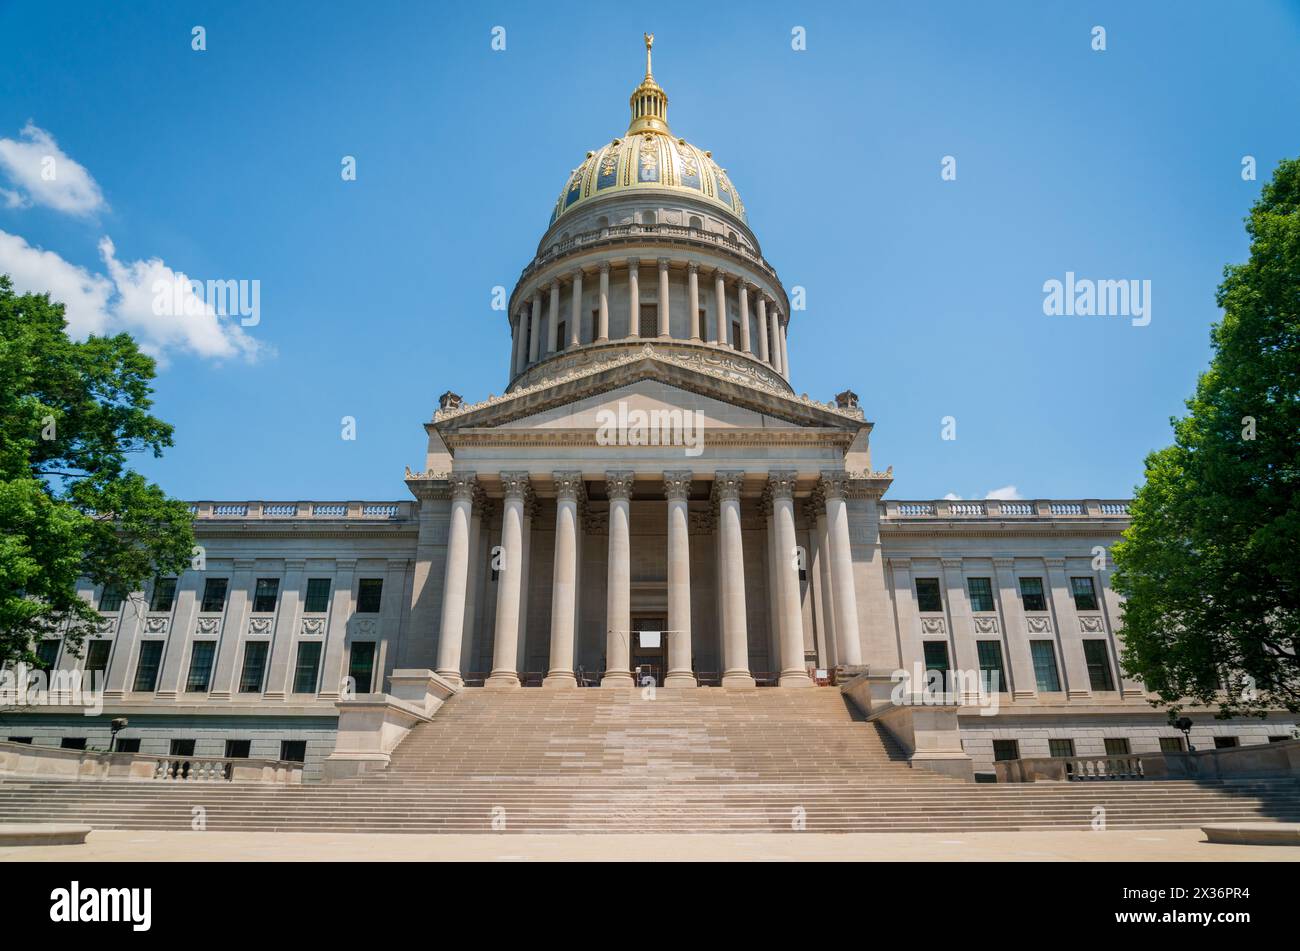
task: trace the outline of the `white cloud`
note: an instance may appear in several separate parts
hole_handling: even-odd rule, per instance
[[[1024,498],[1019,492],[1015,485],[1007,485],[1002,487],[989,490],[984,497],[986,499],[1011,500],[1020,500]]]
[[[38,127],[29,120],[20,133],[18,139],[0,138],[0,167],[18,191],[0,189],[0,198],[9,207],[21,207],[32,204],[43,205],[68,214],[84,216],[107,208],[101,189],[88,170],[62,151],[50,133]]]
[[[942,499],[952,501],[961,500],[962,496],[950,492],[944,495]]]
[[[69,335],[79,340],[91,335],[107,335],[124,331],[132,334],[145,352],[164,360],[172,353],[187,353],[210,359],[254,359],[265,349],[234,321],[217,315],[212,307],[198,299],[175,315],[154,313],[154,283],[164,281],[171,285],[189,280],[184,273],[172,269],[156,258],[126,262],[118,260],[111,238],[103,237],[98,245],[108,276],[72,264],[53,252],[30,246],[23,238],[0,230],[0,272],[11,275],[16,292],[49,292],[52,299],[65,303]]]

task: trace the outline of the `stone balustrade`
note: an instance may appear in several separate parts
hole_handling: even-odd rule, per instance
[[[1035,757],[995,762],[994,766],[998,782],[1024,783],[1043,781],[1074,781],[1190,779],[1210,780],[1248,778],[1300,777],[1300,739],[1192,752],[1155,752],[1107,756]]]
[[[1005,518],[1034,519],[1128,519],[1129,504],[1128,500],[1000,500],[996,499],[974,500],[899,500],[887,499],[881,501],[881,518],[901,521],[913,519],[1000,519]]]
[[[222,519],[296,521],[335,519],[378,521],[411,519],[415,516],[414,505],[411,501],[384,502],[320,502],[302,501],[289,503],[256,501],[235,502],[199,501],[189,503],[190,512],[197,520]]]
[[[40,779],[86,781],[109,780],[296,784],[302,783],[303,763],[259,758],[236,758],[164,755],[120,752],[114,753],[56,748],[23,743],[0,741],[0,780],[17,779]]]

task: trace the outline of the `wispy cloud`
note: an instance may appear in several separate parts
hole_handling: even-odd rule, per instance
[[[28,244],[24,238],[0,230],[0,273],[10,274],[17,292],[48,292],[53,300],[64,302],[69,335],[79,340],[93,334],[103,336],[125,331],[133,335],[144,351],[165,361],[169,355],[185,353],[213,360],[232,359],[255,360],[266,348],[244,331],[237,321],[218,315],[211,305],[197,298],[175,313],[158,314],[155,301],[157,283],[187,286],[188,277],[158,259],[119,261],[112,239],[105,237],[99,241],[99,252],[107,273],[96,273],[69,262],[57,254]]]
[[[0,202],[11,208],[42,205],[70,215],[87,216],[107,208],[102,191],[87,169],[62,151],[52,135],[29,120],[16,138],[0,138],[0,168],[15,188],[0,190]]]
[[[995,499],[1000,500],[1019,500],[1024,498],[1015,485],[1008,485],[988,490],[983,496],[976,495],[971,498]],[[954,501],[963,500],[963,496],[951,492],[943,496],[944,500]]]

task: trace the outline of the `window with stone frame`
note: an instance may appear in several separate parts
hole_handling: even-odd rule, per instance
[[[1049,738],[1049,756],[1056,758],[1067,758],[1075,756],[1075,748],[1073,739],[1067,738]]]
[[[1001,643],[996,640],[977,640],[977,653],[981,676],[987,689],[991,693],[1004,692],[1009,688],[1003,666]]]
[[[156,688],[164,642],[162,640],[150,639],[141,642],[133,686],[134,692],[154,692]]]
[[[238,692],[245,693],[261,693],[263,690],[269,642],[264,640],[246,642]]]
[[[253,613],[271,613],[275,612],[278,593],[279,578],[257,578],[256,583],[252,609]]]
[[[653,302],[642,302],[640,306],[639,333],[642,338],[652,338],[658,336],[658,315],[659,311],[658,304]]]
[[[206,613],[218,613],[224,610],[228,584],[228,578],[207,578],[205,581],[200,611]]]
[[[108,583],[103,587],[100,598],[98,610],[105,613],[114,613],[120,611],[125,598],[126,593],[121,585],[114,583]]]
[[[1107,756],[1121,756],[1130,755],[1131,751],[1130,742],[1128,738],[1104,738],[1104,748]]]
[[[190,666],[186,681],[185,692],[207,693],[210,688],[212,669],[216,648],[216,641],[210,640],[194,641],[192,648]]]
[[[308,578],[304,606],[304,613],[324,613],[328,610],[331,585],[331,578]]]
[[[85,673],[97,672],[102,674],[107,669],[112,641],[107,639],[95,639],[88,642],[85,658]]]
[[[1094,583],[1091,577],[1071,577],[1071,588],[1077,611],[1098,611],[1098,605]]]
[[[1034,640],[1030,642],[1031,653],[1035,674],[1037,688],[1038,692],[1059,692],[1061,687],[1056,657],[1054,642],[1049,640]]]
[[[1092,638],[1082,640],[1091,689],[1100,692],[1111,691],[1115,689],[1108,648],[1105,640]]]
[[[1018,741],[1014,739],[995,739],[993,742],[993,757],[994,761],[1005,761],[1020,759]]]
[[[1042,612],[1047,610],[1045,594],[1041,577],[1020,577],[1019,585],[1023,608],[1027,612]]]
[[[359,580],[356,613],[379,613],[382,601],[383,578],[363,578]]]
[[[991,612],[995,610],[990,578],[985,577],[972,577],[967,579],[967,583],[972,612]]]
[[[57,661],[62,643],[61,639],[51,638],[41,640],[36,649],[36,662],[35,669],[42,671],[48,676],[54,668]]]
[[[1184,738],[1180,736],[1165,736],[1159,738],[1160,752],[1173,753],[1183,752],[1185,748]]]
[[[299,643],[295,668],[293,687],[293,692],[297,694],[313,694],[317,692],[321,650],[321,643],[317,641],[304,641]]]
[[[943,604],[939,582],[938,578],[929,578],[917,577],[914,582],[917,600],[918,611],[925,613],[943,612]]]
[[[173,577],[162,577],[155,580],[151,597],[150,610],[156,612],[170,612],[173,608],[177,583],[177,579]]]

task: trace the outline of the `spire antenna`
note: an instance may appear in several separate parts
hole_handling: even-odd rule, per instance
[[[651,52],[654,41],[654,33],[643,33],[646,50],[646,78],[652,78],[651,57]]]

